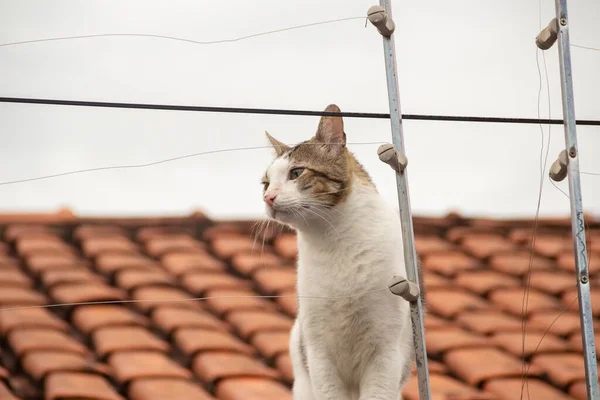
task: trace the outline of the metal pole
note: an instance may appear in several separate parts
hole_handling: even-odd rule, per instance
[[[414,244],[414,236],[409,196],[407,171],[399,168],[396,173],[397,190],[402,231],[404,255],[408,280],[420,287],[416,252]],[[382,35],[385,60],[391,126],[393,145],[400,154],[405,154],[404,147],[401,110],[400,106],[393,30],[390,36]],[[430,400],[431,396],[430,390],[426,349],[424,333],[423,308],[421,296],[410,302],[411,318],[416,359],[419,394],[420,400]],[[391,0],[380,0],[380,5],[387,14],[387,19],[393,22],[392,15]]]
[[[576,269],[580,319],[588,400],[600,400],[597,365],[594,338],[593,316],[591,306],[588,264],[586,249],[585,228],[582,201],[579,166],[579,151],[577,146],[576,123],[574,108],[574,101],[568,25],[567,0],[555,0],[556,16],[558,23],[558,37],[562,98],[565,139],[568,158],[567,166],[570,198],[572,232],[575,250],[575,263]]]

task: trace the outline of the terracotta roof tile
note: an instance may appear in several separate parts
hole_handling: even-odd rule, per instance
[[[295,260],[298,254],[297,239],[295,234],[285,234],[280,236],[275,240],[274,244],[274,248],[277,253],[282,257],[289,260]]]
[[[30,289],[15,287],[5,287],[0,290],[0,307],[5,308],[9,307],[30,306],[42,305],[47,303],[47,298],[38,292]]]
[[[587,393],[587,386],[585,381],[581,381],[573,384],[569,387],[569,391],[568,391],[571,396],[577,400],[588,400]]]
[[[40,224],[12,224],[7,226],[4,232],[4,238],[9,242],[13,242],[19,238],[30,237],[42,237],[46,238],[51,237],[56,237],[56,230],[51,229],[47,226]]]
[[[553,270],[551,271],[533,271],[530,276],[530,287],[534,288],[546,293],[553,295],[558,295],[569,289],[576,287],[576,283],[575,274]]]
[[[221,222],[215,225],[208,227],[202,232],[201,237],[204,241],[210,242],[218,238],[225,237],[235,237],[244,236],[245,230],[238,225],[234,223]]]
[[[51,290],[51,296],[56,303],[75,303],[84,302],[107,301],[111,301],[124,300],[126,297],[122,290],[97,282],[91,282],[89,283],[78,283],[62,284],[57,286]]]
[[[287,229],[279,236],[279,226],[257,232],[255,240],[250,221],[215,223],[194,216],[188,219],[93,219],[61,225],[15,234],[10,245],[0,242],[0,300],[9,308],[34,297],[36,302],[106,299],[112,297],[143,302],[103,305],[82,305],[66,308],[6,310],[0,312],[0,352],[4,368],[0,368],[0,384],[8,381],[17,398],[41,398],[49,394],[48,378],[85,372],[106,385],[105,389],[65,395],[100,400],[114,394],[137,400],[204,398],[216,399],[291,398],[289,386],[293,381],[293,370],[288,352],[290,328],[297,311],[295,258],[297,254],[296,236]],[[453,218],[416,218],[416,239],[428,291],[425,324],[434,399],[499,400],[518,397],[521,370],[523,286],[527,277],[532,221]],[[569,311],[556,318],[575,297],[570,226],[550,221],[539,224],[541,241],[533,260],[525,352],[534,365],[529,372],[532,398],[562,398],[570,395],[581,398],[583,362],[576,301]],[[600,274],[591,275],[592,302],[599,298]],[[588,233],[588,242],[600,245],[600,221]],[[410,380],[405,400],[416,399],[416,378]],[[552,328],[533,354],[542,336],[552,323]],[[291,296],[283,298],[257,298],[258,295]],[[566,243],[564,248],[554,249],[552,243]],[[595,318],[596,329],[600,330],[600,318]],[[596,252],[592,246],[592,271]],[[211,297],[203,301],[191,300],[203,296]],[[107,357],[108,365],[95,361]],[[78,249],[87,250],[86,256],[79,255]]]
[[[19,400],[10,390],[6,385],[5,383],[1,382],[0,383],[0,399],[5,400]]]
[[[254,335],[259,332],[268,331],[284,331],[288,332],[291,330],[293,323],[293,319],[283,314],[259,311],[233,311],[227,317],[227,319],[236,329],[242,337],[248,340]]]
[[[491,301],[495,303],[501,309],[519,317],[525,311],[527,316],[537,312],[557,309],[559,304],[553,297],[532,289],[528,293],[526,303],[526,311],[523,307],[524,288],[515,288],[513,289],[502,289],[492,292],[489,297]]]
[[[118,352],[111,355],[107,361],[112,368],[115,376],[119,382],[124,383],[139,379],[158,378],[191,379],[191,372],[178,364],[166,355],[159,352]]]
[[[218,257],[228,260],[235,255],[241,253],[252,253],[253,249],[259,255],[261,251],[260,244],[255,247],[255,243],[251,238],[243,236],[239,236],[235,237],[223,237],[214,239],[211,244],[212,249]]]
[[[156,309],[152,314],[152,318],[153,324],[161,329],[164,333],[169,335],[179,329],[186,328],[199,328],[205,330],[210,330],[227,331],[228,327],[225,323],[211,314],[202,311],[186,309],[180,309],[165,307]]]
[[[117,305],[88,305],[79,307],[73,311],[72,318],[73,324],[82,332],[86,334],[90,334],[100,328],[120,326],[147,326],[147,320],[143,317],[135,313],[124,307]]]
[[[42,328],[63,331],[67,331],[68,325],[63,321],[46,309],[40,308],[32,308],[26,309],[0,312],[0,331],[5,336],[16,329],[31,328]]]
[[[146,242],[149,240],[157,238],[161,238],[166,236],[170,236],[184,234],[192,234],[191,229],[185,227],[179,226],[146,226],[138,229],[135,235],[135,240],[142,242]]]
[[[148,270],[154,270],[158,269],[158,264],[154,260],[140,254],[109,254],[111,253],[99,255],[96,260],[95,264],[98,270],[102,273],[109,276],[113,275],[116,272],[127,269]]]
[[[187,274],[181,278],[182,285],[189,291],[198,296],[201,296],[209,290],[220,289],[252,289],[252,282],[248,280],[238,278],[224,272],[196,272]]]
[[[191,356],[201,352],[214,351],[227,351],[231,353],[235,352],[249,355],[253,355],[255,351],[251,346],[240,340],[231,334],[223,331],[209,330],[193,328],[182,328],[174,333],[174,341],[184,354]]]
[[[206,302],[208,306],[218,314],[225,314],[232,311],[253,310],[274,310],[275,308],[274,304],[267,299],[255,297],[259,295],[251,290],[211,290],[206,293],[207,298]]]
[[[438,290],[427,294],[427,302],[430,309],[435,313],[445,317],[453,317],[462,312],[469,310],[479,310],[489,308],[489,304],[483,299],[467,292],[447,289],[445,290]]]
[[[283,353],[276,358],[275,364],[277,368],[280,372],[284,381],[288,383],[288,384],[293,383],[294,378],[293,375],[293,369],[291,359],[289,353]]]
[[[531,252],[527,251],[516,251],[506,254],[500,254],[492,256],[489,260],[489,264],[491,268],[504,273],[522,276],[527,273],[531,263],[531,270],[545,270],[550,269],[555,265],[549,260],[536,255],[531,256]]]
[[[19,264],[19,259],[16,258],[8,255],[0,255],[0,266],[3,270],[4,269],[11,267],[17,267]]]
[[[480,271],[471,271],[462,273],[455,278],[455,283],[477,294],[484,295],[493,290],[503,288],[511,288],[519,286],[520,280],[509,275],[490,270],[484,270]]]
[[[548,376],[552,382],[562,387],[565,387],[571,383],[585,379],[584,362],[583,355],[576,353],[563,353],[561,354],[545,354],[533,356],[533,365],[544,371]]]
[[[79,225],[73,232],[73,237],[76,241],[80,242],[85,240],[90,239],[101,237],[111,237],[120,236],[127,237],[127,233],[122,227],[111,225]]]
[[[143,287],[135,290],[131,296],[135,300],[142,301],[134,304],[137,308],[144,312],[148,312],[158,307],[165,306],[172,308],[180,308],[193,309],[197,310],[203,308],[199,302],[193,300],[194,297],[181,290],[176,288],[162,287],[151,287]]]
[[[581,333],[579,330],[578,332],[577,332],[570,336],[569,341],[570,344],[572,348],[579,351],[583,353],[583,347]],[[596,327],[595,332],[595,341],[594,339],[596,349],[600,348],[600,333]]]
[[[499,235],[487,234],[480,234],[466,237],[462,242],[462,246],[471,254],[480,259],[484,259],[496,254],[503,253],[507,253],[515,250],[514,244]]]
[[[165,379],[159,378],[157,379],[138,379],[132,382],[129,386],[128,392],[130,400],[214,400],[214,398],[204,389],[201,386],[185,380],[179,379]]]
[[[551,334],[545,334],[541,332],[526,332],[525,339],[524,353],[527,357],[533,354],[540,354],[554,352],[569,351],[569,346],[566,342]],[[499,347],[518,357],[522,357],[523,351],[523,336],[521,332],[502,332],[493,336],[490,341]]]
[[[431,289],[446,288],[453,283],[447,278],[443,276],[433,272],[429,271],[423,271],[423,283],[427,289]]]
[[[535,239],[535,243],[534,248],[535,252],[543,256],[555,258],[561,253],[565,251],[573,248],[572,239],[568,237],[562,237],[554,235],[537,235]]]
[[[279,293],[278,296],[283,296],[276,299],[277,303],[282,310],[289,315],[295,317],[298,311],[298,302],[296,290],[286,290]]]
[[[484,310],[478,311],[463,312],[455,319],[459,324],[468,329],[481,334],[491,334],[497,332],[507,332],[522,331],[522,324],[521,319],[505,313],[495,310]]]
[[[92,341],[97,354],[101,357],[105,357],[115,352],[130,351],[160,351],[165,352],[169,350],[169,345],[142,327],[135,326],[133,327],[110,327],[97,329],[92,335]]]
[[[207,248],[206,244],[194,239],[190,236],[185,234],[180,234],[178,235],[172,235],[150,239],[145,242],[145,249],[147,253],[154,257],[160,257],[166,254],[174,252],[195,253],[206,253]]]
[[[97,400],[121,400],[125,399],[115,391],[103,377],[86,373],[81,373],[65,372],[63,373],[54,373],[49,376],[46,382],[46,400],[84,399]]]
[[[257,271],[270,267],[275,267],[283,265],[281,259],[271,253],[255,251],[251,253],[239,253],[233,256],[231,263],[235,270],[239,273],[245,276],[251,275]]]
[[[445,252],[450,251],[455,249],[454,245],[442,239],[437,236],[429,235],[425,236],[421,235],[415,235],[415,244],[416,250],[418,254],[427,254],[439,252]]]
[[[494,398],[484,394],[478,390],[467,385],[453,378],[437,374],[431,374],[430,379],[430,384],[432,399],[448,400],[452,399],[471,400],[494,400]],[[403,393],[404,400],[420,400],[417,379],[412,379],[407,385]]]
[[[488,227],[461,226],[454,226],[449,229],[446,234],[446,239],[452,242],[461,243],[465,238],[475,236],[483,236],[493,234],[497,236],[502,234],[502,229],[491,229]]]
[[[88,269],[79,267],[81,268],[72,268],[52,270],[42,273],[41,278],[42,283],[46,288],[50,289],[58,285],[65,284],[96,283],[107,283],[104,277],[95,273]]]
[[[88,262],[75,256],[59,255],[34,255],[29,257],[28,257],[25,264],[32,273],[36,275],[52,270],[87,268],[89,264]]]
[[[59,255],[72,255],[76,254],[76,250],[58,238],[22,238],[24,239],[17,240],[15,246],[17,252],[20,256],[25,257],[32,255],[50,254]]]
[[[87,354],[87,348],[83,345],[63,332],[51,329],[33,328],[14,329],[8,336],[8,341],[15,354],[20,357],[29,352],[34,351],[40,351],[44,350],[55,351],[70,352],[82,355]]]
[[[30,288],[33,284],[32,280],[20,270],[11,268],[5,269],[0,269],[0,287],[17,287]]]
[[[424,322],[425,328],[426,330],[433,329],[446,329],[452,326],[448,320],[438,317],[430,313],[426,313],[428,314],[425,314]]]
[[[287,331],[263,331],[255,334],[252,339],[251,343],[257,349],[263,357],[270,359],[283,354],[287,354],[289,348],[290,334],[289,330]]]
[[[503,400],[519,399],[523,390],[523,400],[535,400],[539,399],[550,400],[570,400],[571,398],[563,392],[560,391],[543,381],[538,379],[527,379],[527,386],[523,389],[523,383],[521,378],[513,378],[509,379],[498,379],[487,382],[484,386],[485,390],[495,393]]]
[[[476,269],[481,266],[480,262],[474,258],[461,252],[455,251],[456,252],[435,253],[423,257],[422,266],[425,270],[429,270],[434,271],[446,276],[452,276],[462,271],[466,271]]]
[[[573,311],[577,311],[579,306],[578,300],[574,300],[578,298],[577,292],[577,288],[573,287],[562,294],[561,298],[563,306],[569,306],[569,309]],[[590,299],[591,303],[592,313],[595,317],[600,317],[600,287],[593,287],[593,285],[590,289]]]
[[[106,237],[100,237],[88,239],[82,242],[82,249],[84,254],[88,257],[95,257],[99,255],[114,254],[138,254],[139,251],[136,245],[131,241],[121,236],[108,236]]]
[[[124,270],[116,274],[115,283],[121,288],[129,291],[146,286],[158,286],[162,285],[171,286],[176,286],[176,282],[175,278],[164,271],[160,270]]]
[[[495,348],[478,348],[474,349],[461,349],[450,351],[445,355],[444,360],[456,375],[471,385],[477,385],[487,380],[503,378],[521,377],[522,371],[522,365],[519,358],[511,356]],[[529,375],[535,374],[536,370],[532,368],[529,372]]]
[[[256,359],[243,354],[239,354],[227,352],[207,352],[200,354],[194,358],[192,369],[203,382],[212,383],[218,380],[229,378],[244,377],[255,377],[277,379],[279,375],[278,371],[266,366]]]
[[[216,390],[218,398],[224,400],[292,400],[291,392],[282,384],[278,382],[266,379],[245,377],[246,378],[240,378],[226,379],[218,383]]]
[[[196,253],[171,253],[161,258],[162,263],[167,271],[176,276],[178,276],[192,272],[199,271],[222,271],[226,268],[225,264],[221,261],[208,254]]]
[[[478,347],[486,347],[489,340],[476,334],[471,333],[459,328],[449,328],[447,329],[426,331],[426,341],[428,354],[433,355],[439,355],[447,351],[455,349]]]
[[[575,270],[575,259],[573,251],[566,251],[559,254],[557,258],[557,265],[566,272],[573,274]],[[589,255],[588,260],[588,267],[590,271],[590,274],[597,274],[600,270],[600,249],[596,248],[592,252],[588,246],[588,251]]]
[[[40,381],[50,373],[63,372],[83,372],[100,373],[105,369],[91,359],[78,354],[59,351],[32,351],[24,355],[21,363],[25,371],[37,381]]]
[[[571,334],[580,330],[580,321],[579,314],[567,312],[559,316],[559,311],[555,310],[549,310],[551,311],[546,311],[535,313],[529,317],[527,324],[527,329],[542,332],[546,332],[549,328],[549,333],[561,336],[566,336]],[[600,328],[598,325],[596,329]],[[556,323],[552,323],[555,321],[556,319]]]
[[[279,293],[283,291],[294,290],[296,286],[297,277],[296,268],[265,268],[256,271],[253,276],[253,280],[257,283],[258,288],[264,293],[270,295]]]

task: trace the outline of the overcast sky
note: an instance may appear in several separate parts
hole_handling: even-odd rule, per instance
[[[388,112],[387,95],[381,37],[361,19],[279,33],[232,43],[205,46],[159,39],[128,37],[95,38],[0,47],[0,96],[217,106],[320,109],[334,102],[344,111]],[[537,117],[538,79],[534,39],[538,31],[538,0],[394,1],[396,40],[402,109],[404,113],[517,117]],[[0,104],[0,182],[88,168],[145,163],[192,153],[229,148],[267,145],[263,131],[291,144],[313,136],[318,117],[279,116],[106,109],[36,105]],[[93,172],[0,187],[0,212],[53,211],[65,205],[82,215],[181,215],[200,208],[214,217],[253,217],[264,215],[259,180],[272,155],[269,149],[200,156],[144,168]],[[541,135],[539,126],[405,121],[404,127],[409,167],[409,184],[414,214],[439,215],[454,209],[466,215],[501,216],[533,216],[539,188]],[[0,0],[0,43],[65,36],[108,33],[159,34],[204,41],[224,39],[330,19],[365,15],[374,0],[229,1]],[[572,47],[577,119],[600,119],[600,52]],[[600,48],[600,3],[595,0],[569,0],[571,43]],[[397,203],[393,170],[377,161],[376,145],[349,145],[373,176],[381,193],[392,203]],[[391,141],[389,120],[345,119],[348,142]],[[600,127],[578,127],[582,171],[600,172]],[[562,117],[557,45],[546,52],[552,118]],[[567,215],[569,201],[546,180],[540,209],[543,215]],[[584,209],[600,216],[600,176],[583,175],[582,180]],[[563,127],[553,126],[548,168],[564,145]],[[542,0],[542,25],[554,17],[554,1]],[[544,86],[541,103],[542,117],[548,117],[548,100]],[[566,191],[566,181],[558,185]]]

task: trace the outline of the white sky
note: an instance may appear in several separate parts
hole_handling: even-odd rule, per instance
[[[356,20],[280,33],[239,42],[205,46],[150,38],[97,38],[0,47],[0,96],[196,105],[307,109],[321,110],[329,103],[337,103],[343,111],[388,112],[381,37],[363,21]],[[402,109],[404,113],[520,117],[536,117],[538,85],[534,38],[538,32],[538,1],[405,1],[393,0]],[[315,131],[318,117],[250,115],[103,109],[34,105],[0,104],[0,182],[94,167],[143,163],[193,153],[225,148],[266,145],[265,130],[289,144],[309,138]],[[113,215],[184,214],[199,208],[216,217],[255,217],[263,214],[259,180],[272,155],[268,149],[202,156],[140,169],[95,172],[0,187],[0,212],[53,211],[64,205],[83,215]],[[541,139],[539,126],[404,121],[412,208],[415,214],[439,215],[455,209],[466,215],[533,216],[537,202]],[[0,43],[63,36],[108,33],[139,33],[168,35],[197,40],[218,40],[330,19],[365,15],[374,0],[239,1],[130,1],[0,0]],[[600,119],[600,52],[572,48],[577,119]],[[569,0],[571,39],[577,45],[600,47],[600,3],[595,0]],[[397,202],[393,171],[377,160],[376,145],[351,146],[389,202]],[[388,120],[345,119],[345,127],[349,142],[391,141]],[[600,172],[600,127],[578,127],[582,171]],[[561,118],[560,84],[556,44],[547,54],[552,118]],[[541,206],[542,215],[567,215],[569,201],[546,181]],[[582,176],[584,208],[600,215],[600,176]],[[564,145],[562,126],[553,126],[548,168]],[[542,0],[543,26],[554,16],[554,1]],[[542,92],[542,117],[549,116],[545,86]],[[568,191],[566,181],[558,185]]]

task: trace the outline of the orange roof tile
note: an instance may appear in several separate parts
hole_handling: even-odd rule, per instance
[[[117,218],[81,219],[66,211],[55,215],[0,216],[0,308],[105,300],[117,303],[0,311],[0,399],[16,400],[25,398],[119,400],[197,399],[202,400],[290,400],[293,371],[288,351],[290,329],[298,310],[295,296],[297,247],[295,235],[286,228],[280,236],[278,228],[256,229],[250,221],[209,221],[202,213],[184,218],[121,219]],[[567,219],[540,220],[533,258],[530,249],[533,220],[469,219],[454,215],[442,218],[415,218],[416,246],[423,265],[428,310],[425,322],[433,399],[498,400],[519,398],[521,391],[524,284],[530,280],[525,347],[529,385],[522,399],[585,399],[582,348],[576,298],[571,234]],[[590,220],[592,295],[597,343],[600,337],[600,262],[600,223]],[[414,376],[404,391],[405,400],[418,400],[417,382]],[[204,301],[193,301],[193,297],[210,297]],[[284,297],[255,298],[259,295]]]

